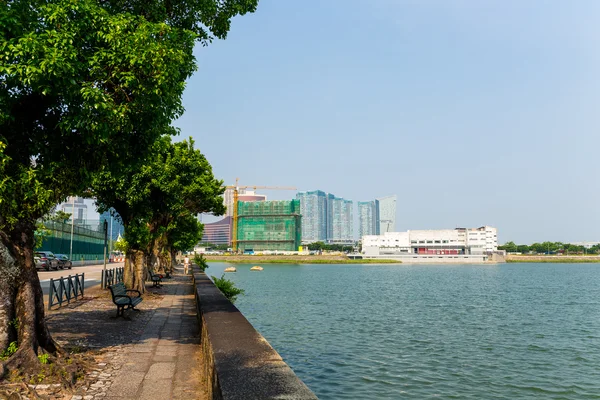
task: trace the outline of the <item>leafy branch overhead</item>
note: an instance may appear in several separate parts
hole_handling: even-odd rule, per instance
[[[202,211],[223,212],[221,182],[215,179],[209,164],[191,141],[173,144],[169,138],[179,132],[171,125],[184,111],[181,99],[187,79],[196,71],[195,43],[207,44],[214,38],[226,38],[232,18],[255,10],[258,0],[0,0],[0,305],[0,354],[6,354],[12,343],[18,343],[18,349],[5,361],[0,361],[0,379],[7,371],[35,369],[40,364],[39,351],[54,354],[61,352],[46,326],[41,289],[33,257],[35,245],[44,232],[40,230],[36,239],[36,221],[69,196],[87,193],[92,188],[99,196],[100,203],[117,210],[127,228],[125,235],[128,252],[147,249],[147,244],[166,238],[184,247],[201,234],[201,224],[190,219]],[[137,280],[143,285],[145,276],[143,268],[137,268]],[[177,227],[190,231],[169,236],[167,232]],[[19,318],[19,328],[11,327],[9,318]],[[137,257],[136,265],[141,266],[143,257]]]

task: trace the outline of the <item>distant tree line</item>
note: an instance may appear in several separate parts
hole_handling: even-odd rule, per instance
[[[511,241],[497,247],[500,250],[504,250],[508,252],[516,252],[524,254],[532,253],[555,254],[600,254],[600,245],[595,245],[590,248],[587,248],[581,245],[576,245],[568,243],[556,242],[552,242],[534,243],[530,245],[520,244],[516,244]]]
[[[339,244],[327,244],[323,242],[315,242],[307,245],[308,249],[312,251],[330,251],[349,252],[353,252],[353,246],[347,246]]]

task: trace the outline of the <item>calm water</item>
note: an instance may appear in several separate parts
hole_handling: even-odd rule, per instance
[[[236,265],[238,273],[226,275],[247,292],[235,304],[320,399],[421,399],[425,398],[494,399],[600,399],[600,264],[507,264],[495,266],[267,265],[262,272],[250,272],[251,265]],[[227,264],[211,263],[207,274],[220,276]]]

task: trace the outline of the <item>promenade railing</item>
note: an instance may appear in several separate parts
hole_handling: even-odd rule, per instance
[[[65,302],[68,304],[71,300],[75,300],[79,297],[83,298],[85,280],[84,273],[80,274],[72,275],[65,277],[61,277],[57,279],[50,278],[50,284],[48,309],[55,305],[61,306]]]
[[[102,271],[101,283],[101,287],[106,290],[108,287],[113,285],[117,283],[123,282],[123,274],[124,268],[120,268],[116,268],[108,269]]]

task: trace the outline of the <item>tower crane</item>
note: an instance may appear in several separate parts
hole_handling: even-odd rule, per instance
[[[268,186],[250,185],[238,186],[239,178],[236,178],[236,184],[224,186],[227,189],[233,189],[233,193],[234,197],[233,202],[233,213],[232,222],[233,226],[232,231],[232,247],[234,252],[237,252],[238,249],[237,244],[237,232],[238,210],[238,191],[241,189],[251,189],[256,190],[256,189],[279,190],[297,190],[297,187],[272,186]]]

